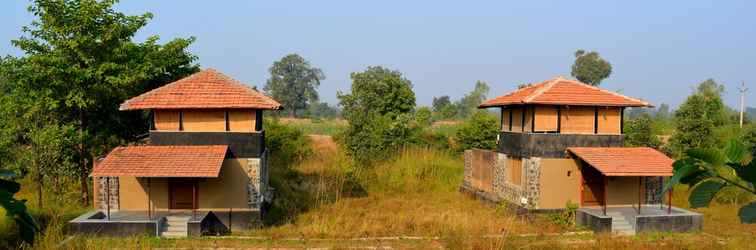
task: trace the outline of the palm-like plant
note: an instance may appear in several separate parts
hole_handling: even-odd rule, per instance
[[[689,203],[692,208],[708,207],[711,201],[721,189],[727,186],[733,186],[756,195],[756,162],[748,152],[744,144],[737,140],[730,140],[724,149],[713,148],[705,149],[699,148],[688,150],[684,157],[674,162],[674,174],[664,186],[664,192],[668,192],[674,186],[680,184],[688,185],[691,189]],[[756,200],[740,208],[738,215],[742,223],[756,223]]]
[[[29,244],[33,244],[35,234],[40,231],[38,224],[28,212],[25,204],[27,200],[18,200],[13,197],[20,189],[20,184],[14,181],[7,179],[16,176],[13,172],[4,169],[0,169],[0,207],[4,208],[6,212],[6,216],[13,219],[17,223],[22,239]]]

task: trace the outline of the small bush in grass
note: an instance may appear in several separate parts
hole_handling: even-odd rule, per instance
[[[456,141],[458,144],[458,151],[462,151],[473,148],[486,149],[495,149],[497,145],[496,140],[499,130],[496,117],[484,111],[480,111],[476,113],[466,122],[462,126],[456,133]]]
[[[563,211],[556,213],[552,213],[548,215],[548,218],[554,223],[561,226],[570,227],[574,227],[575,225],[576,212],[579,207],[579,204],[568,201]]]
[[[291,126],[285,125],[281,123],[276,119],[267,119],[264,124],[266,141],[266,146],[270,154],[275,154],[279,159],[296,160],[300,160],[313,153],[310,145],[309,140],[302,131]]]

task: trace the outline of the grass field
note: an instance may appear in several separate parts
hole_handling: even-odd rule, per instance
[[[255,230],[237,231],[230,237],[210,237],[172,240],[147,237],[107,238],[94,238],[64,235],[62,226],[67,218],[85,210],[70,202],[66,204],[48,203],[50,207],[62,207],[41,211],[36,209],[33,200],[29,202],[35,214],[44,214],[49,226],[34,249],[60,248],[65,249],[146,249],[159,247],[188,249],[207,248],[277,248],[290,249],[313,248],[347,249],[354,248],[435,249],[700,249],[749,249],[756,238],[756,225],[746,225],[738,223],[736,204],[714,204],[711,208],[693,209],[705,216],[703,232],[678,234],[668,233],[652,233],[629,237],[586,234],[581,229],[560,227],[550,222],[545,216],[519,217],[509,212],[504,205],[490,205],[462,194],[457,190],[462,180],[463,162],[461,156],[423,148],[405,149],[393,160],[368,169],[354,166],[328,135],[310,135],[315,153],[300,162],[293,163],[286,159],[271,159],[271,180],[278,193],[275,206],[267,216],[264,227]],[[12,234],[13,228],[7,220],[0,220],[0,244],[0,248],[11,247],[1,239]],[[676,206],[687,207],[687,189],[676,188],[674,202]],[[31,190],[25,188],[20,195],[24,198],[32,199]],[[75,193],[63,195],[75,201]],[[50,216],[58,210],[61,216]]]

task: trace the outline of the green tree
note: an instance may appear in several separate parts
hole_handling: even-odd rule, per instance
[[[141,43],[132,42],[133,37],[153,16],[149,13],[131,16],[112,10],[116,0],[99,1],[93,0],[34,0],[28,10],[38,19],[23,27],[24,35],[11,43],[25,54],[21,57],[7,57],[0,63],[2,76],[10,85],[9,90],[15,101],[24,105],[16,109],[14,115],[22,115],[29,112],[33,106],[48,105],[52,108],[49,112],[53,124],[71,124],[77,132],[74,139],[77,143],[73,157],[78,166],[70,172],[78,177],[81,184],[82,200],[85,204],[89,203],[88,175],[93,157],[107,152],[113,146],[147,131],[146,112],[117,112],[118,105],[126,99],[197,71],[196,58],[186,50],[195,39],[175,39],[163,45],[158,44],[158,36],[151,36]]]
[[[498,119],[487,112],[482,110],[477,112],[467,121],[463,125],[456,133],[455,139],[459,146],[459,150],[462,151],[473,148],[486,149],[495,149],[497,145],[496,139],[499,132]]]
[[[415,112],[415,120],[419,126],[423,127],[427,127],[431,125],[432,121],[432,112],[430,108],[428,107],[419,107]]]
[[[676,155],[680,155],[692,148],[708,148],[720,143],[719,139],[714,136],[714,128],[724,125],[727,121],[727,115],[725,107],[720,96],[725,89],[710,78],[698,85],[696,92],[687,98],[675,113],[674,119],[675,131],[673,135],[670,139],[671,147]]]
[[[325,76],[319,68],[312,67],[308,61],[297,54],[288,54],[275,63],[269,68],[270,76],[263,89],[283,105],[288,111],[291,117],[295,117],[298,110],[307,109],[310,104],[317,103],[318,99],[317,87],[320,85],[320,81],[325,79]]]
[[[756,156],[756,125],[750,125],[750,126],[746,128],[743,134],[743,138],[742,139],[746,146],[753,156]]]
[[[479,105],[486,99],[490,89],[486,82],[482,81],[477,81],[473,90],[462,98],[459,101],[456,105],[458,109],[457,116],[461,118],[467,118],[476,113]]]
[[[457,111],[455,105],[451,101],[449,95],[445,95],[440,97],[434,97],[432,103],[433,112],[436,119],[449,119],[454,117]]]
[[[669,119],[670,115],[670,109],[669,105],[665,103],[661,103],[658,108],[656,112],[655,117],[658,120],[664,120]]]
[[[571,75],[576,78],[581,82],[595,86],[599,85],[602,81],[610,76],[612,72],[612,68],[611,64],[602,58],[598,53],[593,51],[589,52],[580,49],[575,52],[575,60],[572,68]]]
[[[737,140],[730,140],[723,149],[715,148],[695,148],[687,151],[684,157],[674,162],[674,171],[673,175],[663,188],[666,193],[675,185],[682,184],[690,186],[689,202],[692,208],[708,207],[711,201],[723,188],[730,187],[737,188],[756,195],[756,163],[743,144]],[[756,200],[740,208],[738,215],[742,223],[756,223]]]
[[[347,94],[339,93],[340,105],[342,109],[342,115],[348,123],[348,128],[344,131],[342,143],[347,153],[357,161],[368,165],[376,161],[384,159],[404,145],[412,143],[412,139],[418,132],[418,128],[411,126],[411,118],[410,113],[415,106],[415,98],[411,82],[402,76],[400,72],[377,66],[372,66],[362,72],[351,73],[352,82],[351,93]]]
[[[624,130],[625,136],[624,143],[626,146],[641,147],[646,147],[659,148],[660,144],[660,140],[654,135],[652,131],[653,121],[648,113],[643,113],[636,118],[627,121]]]
[[[712,147],[715,143],[713,136],[714,123],[707,115],[704,111],[706,106],[706,101],[704,97],[700,95],[690,95],[687,99],[679,108],[675,113],[675,132],[670,139],[671,148],[676,155],[681,155],[688,150],[692,148],[703,148]]]

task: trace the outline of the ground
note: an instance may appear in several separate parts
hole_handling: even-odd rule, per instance
[[[594,234],[583,229],[556,225],[545,216],[518,216],[510,212],[504,204],[494,205],[480,201],[459,192],[458,188],[462,180],[463,162],[461,155],[420,148],[403,150],[395,160],[367,169],[352,166],[329,135],[309,135],[315,153],[299,163],[287,165],[274,160],[271,179],[286,180],[277,184],[279,196],[276,206],[266,219],[266,225],[260,229],[234,232],[233,236],[183,239],[163,239],[147,237],[113,238],[94,238],[64,235],[60,226],[50,227],[35,248],[44,249],[58,247],[65,249],[107,249],[112,248],[135,249],[161,248],[200,249],[220,248],[239,249],[298,249],[307,248],[330,249],[527,249],[717,249],[748,249],[756,238],[756,225],[740,224],[736,215],[739,205],[718,203],[709,208],[694,209],[705,216],[703,232],[687,233],[653,233],[627,237]],[[686,207],[686,189],[677,188],[674,202],[676,206]],[[8,221],[0,223],[0,235],[10,229]],[[28,190],[23,194],[31,197]]]

